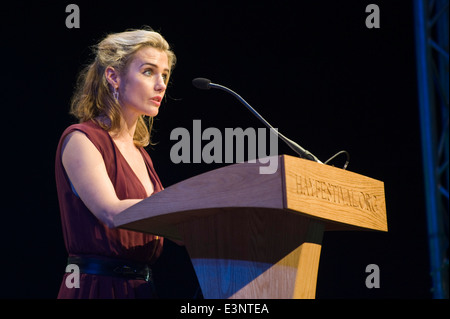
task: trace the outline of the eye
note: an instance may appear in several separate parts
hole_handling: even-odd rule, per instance
[[[150,69],[146,69],[143,73],[144,75],[151,76],[153,73],[154,72]]]

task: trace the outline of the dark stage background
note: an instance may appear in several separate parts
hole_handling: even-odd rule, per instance
[[[172,45],[178,60],[167,95],[156,121],[154,139],[159,144],[148,150],[165,187],[220,166],[203,164],[172,164],[169,153],[175,142],[169,139],[170,131],[183,126],[191,132],[193,119],[201,119],[203,128],[264,127],[237,101],[219,90],[199,91],[191,85],[192,78],[201,76],[230,87],[238,92],[281,132],[313,153],[323,161],[344,148],[351,153],[350,170],[385,182],[389,233],[363,232],[345,232],[325,233],[318,279],[317,298],[431,298],[422,173],[415,62],[412,1],[357,0],[347,1],[179,1],[123,1],[73,1],[19,2],[1,4],[2,104],[2,139],[3,199],[1,240],[2,250],[0,298],[56,298],[66,261],[54,177],[54,159],[57,143],[64,128],[76,121],[68,115],[69,102],[78,72],[91,60],[90,47],[110,32],[118,32],[147,25],[161,32]],[[186,298],[192,296],[196,280],[184,249],[169,243],[157,267],[160,293],[164,298]],[[381,29],[367,29],[365,7],[371,3],[378,4],[381,14]],[[66,5],[76,2],[80,9],[80,29],[66,29]],[[368,289],[365,285],[367,264],[377,264],[380,268],[380,289]],[[279,142],[279,153],[294,155],[290,148]]]

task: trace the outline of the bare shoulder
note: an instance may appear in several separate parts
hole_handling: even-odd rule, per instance
[[[66,168],[74,162],[80,164],[88,162],[94,162],[103,161],[100,153],[94,145],[86,135],[86,134],[80,131],[73,131],[66,136],[63,143],[61,150],[62,160],[63,164]]]
[[[92,144],[92,143],[86,135],[86,134],[80,131],[76,130],[68,134],[64,139],[62,146],[62,153],[70,142],[71,147],[77,146],[81,147],[85,145],[86,144]]]

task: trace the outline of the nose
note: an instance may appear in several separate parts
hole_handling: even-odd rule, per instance
[[[162,92],[164,92],[165,91],[167,86],[164,80],[164,77],[162,76],[158,76],[155,85],[155,91]]]

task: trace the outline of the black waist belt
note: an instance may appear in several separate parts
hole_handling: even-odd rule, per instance
[[[68,259],[68,264],[74,264],[78,266],[80,270],[80,273],[88,274],[109,276],[126,278],[129,279],[137,279],[149,281],[152,281],[152,272],[148,265],[132,262],[113,259],[104,259],[92,257],[78,256],[70,256]]]

